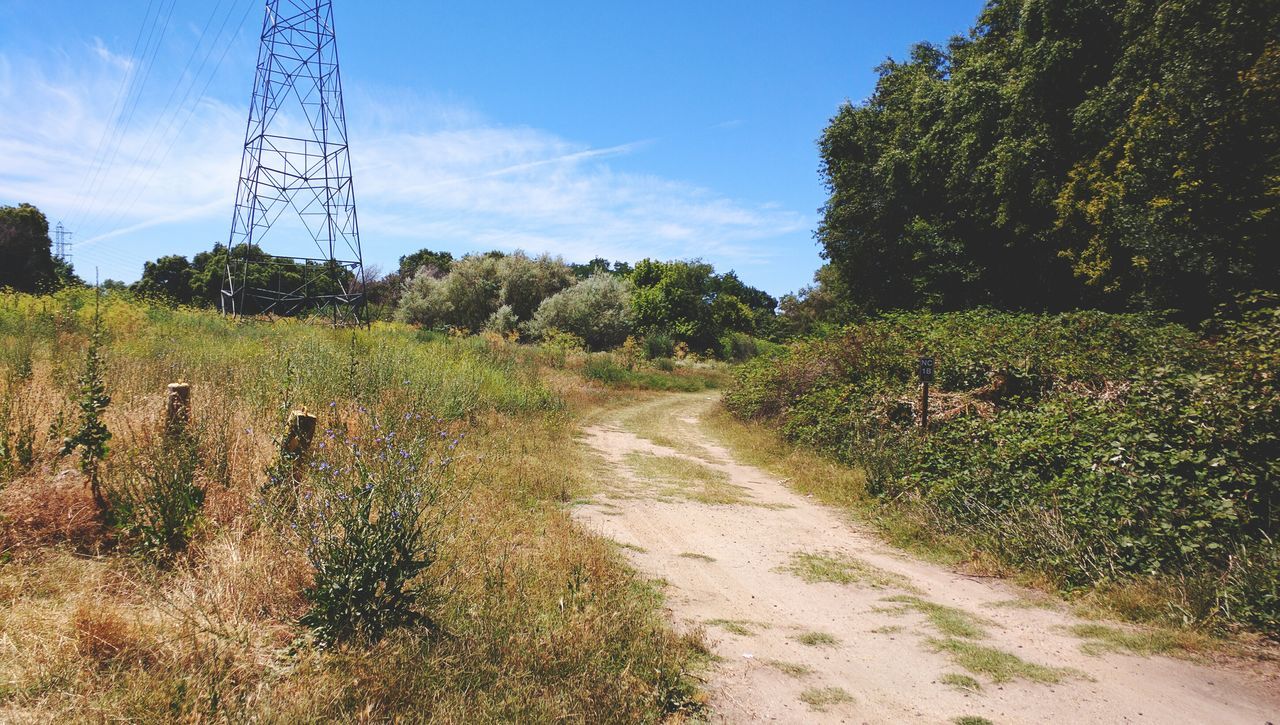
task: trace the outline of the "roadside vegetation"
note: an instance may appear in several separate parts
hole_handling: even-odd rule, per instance
[[[976,311],[960,313],[889,313],[792,346],[787,353],[749,362],[725,395],[728,409],[743,419],[765,422],[789,437],[859,471],[818,484],[832,500],[850,505],[874,504],[897,535],[906,539],[951,539],[952,548],[976,550],[1000,567],[1033,573],[1069,593],[1146,590],[1146,596],[1108,598],[1133,617],[1280,633],[1280,552],[1275,541],[1280,512],[1276,450],[1280,450],[1280,400],[1274,371],[1280,368],[1280,306],[1272,296],[1243,301],[1241,314],[1214,318],[1198,331],[1156,317],[1081,313],[1047,316]],[[929,433],[921,431],[920,384],[914,360],[926,350],[937,359]]]
[[[550,387],[533,352],[497,338],[424,339],[410,327],[380,322],[369,331],[336,330],[298,320],[236,325],[216,315],[70,288],[50,297],[8,293],[0,299],[0,358],[3,386],[0,504],[0,639],[0,719],[241,720],[655,721],[697,713],[704,706],[691,673],[704,656],[698,640],[674,635],[664,620],[658,590],[629,570],[615,548],[573,526],[565,507],[583,488],[574,440],[573,374]],[[288,413],[304,409],[318,418],[309,454],[291,453],[285,444]],[[190,422],[175,429],[165,425],[165,385],[180,380],[192,386]]]

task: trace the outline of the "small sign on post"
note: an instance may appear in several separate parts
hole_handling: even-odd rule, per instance
[[[935,366],[935,362],[932,356],[924,355],[919,358],[918,373],[923,384],[922,389],[921,428],[923,433],[927,432],[928,428],[929,414],[929,385],[934,380]]]

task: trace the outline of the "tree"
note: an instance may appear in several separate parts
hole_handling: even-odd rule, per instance
[[[640,331],[668,333],[697,351],[714,353],[720,348],[719,339],[727,332],[755,333],[771,326],[777,302],[764,292],[747,286],[733,272],[718,276],[711,265],[699,260],[663,262],[647,259],[636,264],[629,278],[634,286],[632,307],[636,326]]]
[[[542,302],[528,325],[529,332],[537,337],[550,330],[572,333],[583,340],[591,349],[602,350],[618,346],[624,342],[632,331],[630,284],[624,279],[602,272],[560,292]]]
[[[403,321],[430,327],[450,327],[475,331],[481,330],[500,307],[509,307],[509,313],[522,322],[529,320],[543,300],[571,286],[575,280],[569,267],[561,259],[543,255],[534,259],[521,252],[510,254],[492,252],[478,255],[469,255],[453,262],[447,275],[439,278],[430,267],[424,267],[405,285],[396,317]]]
[[[23,203],[18,206],[0,206],[0,288],[6,287],[25,292],[44,292],[60,286],[59,266],[52,254],[52,241],[49,236],[49,226],[45,215],[32,205]],[[63,276],[74,278],[69,266],[63,266]]]
[[[429,269],[435,277],[442,277],[449,273],[454,259],[453,255],[448,252],[438,252],[427,249],[422,249],[411,254],[400,257],[398,269],[398,273],[403,280],[411,279],[424,267]]]
[[[945,47],[917,44],[907,61],[884,63],[874,94],[863,104],[842,106],[821,137],[822,171],[830,194],[816,235],[856,309],[912,308],[955,309],[978,305],[1038,311],[1087,306],[1136,309],[1178,308],[1195,317],[1251,288],[1276,289],[1278,264],[1276,170],[1280,157],[1276,105],[1280,97],[1280,15],[1268,0],[1172,0],[1155,4],[1125,0],[991,0],[968,36],[954,39]]]
[[[195,271],[190,262],[185,256],[177,255],[162,256],[154,261],[145,262],[141,279],[132,286],[132,290],[137,294],[161,297],[181,305],[190,305],[196,297],[197,289],[192,285]]]

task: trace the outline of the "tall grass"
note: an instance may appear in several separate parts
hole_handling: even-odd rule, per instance
[[[31,368],[20,388],[35,436],[30,470],[14,469],[0,489],[0,641],[0,720],[215,720],[654,721],[702,707],[688,670],[700,658],[699,643],[668,631],[656,591],[630,571],[612,548],[576,528],[563,507],[583,485],[573,435],[577,422],[528,354],[483,340],[422,340],[408,327],[378,322],[371,330],[335,330],[298,321],[236,324],[210,313],[154,306],[111,294],[102,300],[104,375],[111,402],[103,417],[114,438],[103,472],[109,490],[133,492],[129,501],[147,501],[156,491],[201,492],[198,507],[163,508],[132,530],[98,514],[73,461],[60,455],[61,437],[69,427],[92,315],[89,292],[69,290],[50,297],[0,295],[0,363],[17,372],[29,343]],[[292,516],[281,517],[266,474],[277,462],[288,411],[303,408],[318,416],[322,433],[303,484],[283,483],[297,498]],[[450,455],[448,477],[431,477],[448,494],[423,502],[419,473],[356,465],[349,457],[400,453],[379,442],[370,421],[398,420],[399,435],[418,438],[428,466]],[[155,434],[167,382],[191,382],[194,453],[170,472],[156,450],[166,442]],[[370,627],[350,626],[369,584],[378,592],[400,574],[397,600],[413,606]],[[315,501],[339,501],[386,484],[382,499],[326,518]],[[427,538],[399,538],[392,520],[409,507],[431,519]],[[411,565],[390,570],[366,556],[402,546],[413,553]],[[134,554],[138,538],[171,552],[161,568]],[[341,585],[344,557],[354,556],[365,579],[355,591]],[[318,478],[319,464],[334,465],[350,468]],[[345,436],[370,444],[341,447]],[[318,446],[341,446],[329,457]]]

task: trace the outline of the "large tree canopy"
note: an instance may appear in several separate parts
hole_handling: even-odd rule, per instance
[[[70,268],[52,256],[48,221],[41,211],[28,203],[17,206],[0,206],[0,288],[9,288],[26,292],[48,291],[70,280],[72,276]]]
[[[1280,241],[1280,19],[1274,0],[990,0],[968,37],[954,38],[946,48],[918,44],[907,61],[884,63],[876,90],[864,104],[843,106],[821,137],[822,170],[831,193],[817,236],[853,303],[865,309],[930,307],[950,310],[978,304],[1036,310],[1094,306],[1116,309],[1176,308],[1198,316],[1247,289],[1277,289]]]

